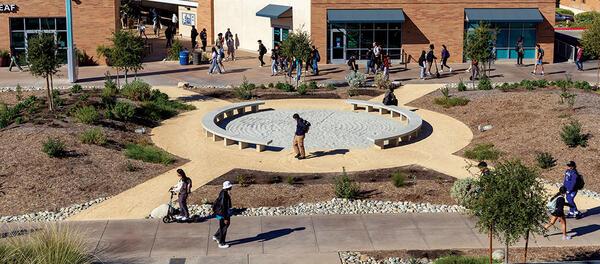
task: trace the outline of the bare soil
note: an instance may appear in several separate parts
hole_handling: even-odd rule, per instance
[[[409,105],[446,114],[459,120],[470,127],[474,135],[473,141],[463,149],[456,153],[464,156],[464,151],[472,148],[478,144],[492,142],[497,150],[504,152],[501,159],[510,159],[519,158],[530,164],[537,164],[535,159],[538,152],[550,152],[556,160],[556,165],[550,169],[540,170],[544,178],[557,183],[562,183],[566,163],[571,160],[577,163],[579,172],[585,177],[586,189],[600,192],[600,176],[595,172],[600,171],[599,153],[600,145],[600,138],[598,134],[600,130],[600,94],[571,89],[577,96],[572,110],[565,104],[558,104],[561,91],[556,89],[539,89],[531,91],[518,91],[504,92],[497,90],[459,92],[455,90],[451,90],[450,96],[460,96],[468,98],[470,102],[466,105],[446,109],[433,103],[433,99],[442,96],[440,92],[433,92],[410,103]],[[567,123],[572,119],[577,119],[582,125],[582,133],[590,135],[586,147],[568,148],[562,141],[559,134],[563,125]],[[493,125],[493,129],[483,132],[477,130],[477,126]]]
[[[78,123],[65,114],[66,109],[73,104],[82,93],[68,95],[69,91],[61,91],[61,96],[66,103],[54,113],[49,112],[46,105],[41,105],[39,111],[32,114],[24,112],[22,118],[29,120],[21,124],[12,124],[0,131],[0,151],[2,158],[0,165],[0,215],[17,215],[41,211],[54,210],[76,204],[84,203],[99,198],[115,195],[187,162],[175,156],[176,162],[167,166],[128,159],[123,156],[125,150],[122,146],[126,143],[151,144],[150,132],[155,123],[142,118],[129,122],[102,119],[97,125],[107,136],[107,144],[101,146],[79,143],[78,135],[95,127]],[[66,145],[66,156],[61,158],[51,158],[41,151],[42,143],[49,137],[54,138],[59,137]],[[16,104],[16,92],[0,92],[0,100],[5,103]],[[99,104],[99,91],[85,90],[89,95],[88,104]],[[45,91],[22,92],[25,98],[32,94],[41,99],[46,99]],[[148,133],[141,135],[133,131],[144,127]],[[129,171],[126,167],[127,161],[131,162],[135,170]]]
[[[256,92],[256,99],[264,100],[283,99],[345,99],[350,98],[347,94],[346,89],[326,90],[328,89],[321,88],[310,90],[306,95],[300,95],[295,92],[286,92],[273,88],[264,88],[266,89],[257,88],[253,91]],[[190,90],[205,96],[208,96],[232,102],[240,102],[244,101],[237,98],[233,89],[213,88],[195,88]],[[363,100],[367,100],[385,93],[385,90],[370,88],[359,88],[357,96],[353,96],[352,99]]]
[[[233,206],[237,208],[243,208],[267,206],[272,207],[296,205],[301,202],[319,202],[333,199],[335,196],[333,192],[335,177],[341,175],[332,173],[278,173],[235,169],[192,192],[189,202],[191,204],[201,204],[203,199],[214,200],[218,195],[223,181],[228,180],[236,184],[231,194]],[[435,171],[417,166],[405,166],[403,167],[349,173],[350,177],[356,179],[361,189],[361,199],[383,201],[405,201],[453,205],[457,203],[450,197],[450,189],[456,179]],[[405,186],[397,188],[391,183],[391,174],[397,170],[406,173],[407,177]],[[244,184],[240,185],[238,181],[238,176],[244,179]]]
[[[596,246],[587,246],[583,247],[529,247],[527,253],[527,262],[551,262],[570,261],[593,260],[600,260],[600,247]],[[409,257],[435,259],[450,255],[484,257],[489,257],[489,249],[448,249],[444,250],[401,250],[379,251],[361,251],[361,254],[365,254],[378,260],[386,259],[391,257],[410,258]],[[509,253],[509,262],[514,263],[523,263],[524,248],[510,248]]]

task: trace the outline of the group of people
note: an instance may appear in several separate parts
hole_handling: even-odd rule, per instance
[[[211,65],[208,74],[213,74],[215,68],[219,75],[220,74],[226,72],[223,62],[229,60],[235,61],[235,57],[236,41],[234,40],[234,36],[229,27],[225,33],[218,33],[217,37],[213,46],[210,53],[210,61]],[[206,30],[204,29],[200,34],[203,46],[201,50],[205,51],[206,41]],[[195,49],[195,37],[194,36],[198,33],[192,33],[192,44]],[[225,55],[225,44],[227,47],[227,55]]]
[[[437,63],[437,58],[434,54],[434,48],[435,48],[434,44],[429,44],[429,51],[422,50],[418,62],[420,68],[420,72],[419,79],[424,80],[426,76],[430,77],[432,76],[431,69],[435,62]],[[444,66],[452,73],[452,68],[446,64],[450,57],[450,53],[447,48],[445,44],[442,45],[440,69],[440,72],[444,73]],[[437,74],[437,64],[436,65],[436,76]]]
[[[281,53],[281,47],[277,42],[272,50],[271,48],[271,64],[270,68],[272,77],[281,73],[285,73],[288,77],[292,78],[294,69],[297,72],[295,78],[298,82],[302,74],[303,64],[305,68],[304,71],[307,73],[310,66],[312,75],[319,75],[318,63],[321,58],[318,49],[314,46],[311,47],[311,52],[308,61],[311,63],[303,63],[302,59],[298,58],[294,58],[290,56],[286,56]],[[264,55],[268,52],[261,40],[258,40],[259,65],[261,67],[265,66]]]

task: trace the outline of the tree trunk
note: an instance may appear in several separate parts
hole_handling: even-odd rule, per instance
[[[128,71],[126,68],[125,73],[125,81],[127,85],[128,82]]]
[[[53,79],[52,75],[49,75],[50,79],[50,91],[52,106],[52,111],[56,110],[55,109],[53,94]]]
[[[527,263],[527,255],[528,245],[529,233],[529,229],[526,233],[525,238],[525,245],[524,252],[523,263]]]
[[[504,263],[508,263],[506,264],[510,263],[508,259],[509,257],[509,248],[508,243],[505,243],[504,261]]]
[[[49,77],[46,77],[47,94],[48,99],[48,103],[49,111],[53,111],[51,96],[49,81]]]
[[[134,73],[134,80],[137,80],[137,72],[139,71],[135,70]]]
[[[119,70],[117,67],[116,71],[116,75],[117,85],[118,89],[120,89],[119,72]]]
[[[492,264],[492,246],[493,236],[492,231],[493,233],[493,227],[490,227],[489,234],[489,264]]]
[[[599,87],[600,87],[600,57],[597,62],[597,81],[596,86]]]

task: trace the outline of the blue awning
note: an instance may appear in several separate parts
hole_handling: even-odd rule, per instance
[[[465,9],[466,21],[471,22],[477,22],[481,21],[488,22],[543,22],[544,20],[540,12],[537,8],[475,8],[473,9]]]
[[[289,6],[285,6],[279,5],[269,4],[262,9],[256,13],[256,16],[266,17],[273,18],[278,18],[284,13],[293,7]]]
[[[328,23],[405,23],[405,18],[402,9],[346,9],[344,10],[327,10],[327,15]]]

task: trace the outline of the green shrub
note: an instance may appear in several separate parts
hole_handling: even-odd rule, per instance
[[[440,88],[440,92],[441,92],[444,98],[448,98],[449,96],[449,88],[447,86],[443,86],[445,87]]]
[[[569,88],[572,84],[571,82],[566,80],[560,79],[558,80],[557,80],[550,82],[550,85],[552,85],[556,86],[564,91],[565,89]]]
[[[102,132],[100,128],[94,128],[84,132],[78,136],[79,141],[84,144],[92,144],[100,146],[104,145],[107,141],[106,139],[106,135]]]
[[[590,11],[589,12],[585,12],[575,15],[575,19],[574,26],[577,27],[590,27],[595,21],[600,20],[600,12]]]
[[[274,88],[275,87],[273,83],[269,83],[268,86],[268,88]]]
[[[349,87],[347,90],[347,95],[350,97],[357,96],[359,95],[358,88],[353,87]]]
[[[308,88],[312,90],[318,89],[317,83],[315,81],[311,80],[308,85]]]
[[[488,75],[483,74],[482,77],[479,82],[477,86],[479,90],[491,90],[493,89],[490,78],[488,77],[486,76]]]
[[[168,51],[167,60],[171,60],[171,61],[175,60],[179,60],[179,53],[184,50],[185,50],[185,48],[181,42],[177,39],[175,39],[172,44],[170,49],[168,49]]]
[[[460,91],[466,91],[467,89],[467,88],[463,81],[461,80],[463,79],[460,79],[458,84],[457,85],[457,90]]]
[[[450,193],[451,198],[455,200],[457,204],[458,204],[467,208],[471,208],[471,206],[475,200],[479,196],[480,190],[479,183],[477,179],[469,177],[465,178],[456,180],[451,188]]]
[[[436,259],[433,263],[436,264],[487,264],[489,263],[489,259],[485,257],[472,257],[462,256],[450,255],[452,256],[448,256]],[[500,263],[500,261],[496,260],[492,260],[492,263]]]
[[[574,16],[574,12],[568,9],[560,8],[555,8],[555,11],[563,15],[569,15]]]
[[[534,86],[532,82],[527,82],[524,87],[525,87],[526,90],[533,90],[535,89]]]
[[[83,94],[79,96],[78,100],[82,102],[84,102],[88,100],[89,96],[89,94]]]
[[[0,105],[0,129],[6,127],[12,123],[14,122],[14,120],[20,112],[17,106],[17,105],[10,107],[5,104],[1,104],[3,105]]]
[[[93,124],[97,122],[99,120],[100,116],[98,112],[95,108],[94,106],[83,106],[75,111],[74,115],[79,121],[80,122],[86,124]]]
[[[478,160],[476,161],[493,160],[497,160],[502,154],[503,156],[503,152],[495,150],[493,144],[491,143],[484,143],[482,144],[478,144],[473,148],[469,150],[465,151],[464,155],[468,158]]]
[[[544,169],[550,168],[554,166],[556,161],[553,156],[549,153],[548,152],[544,152],[542,153],[538,153],[536,156],[537,165],[541,168]]]
[[[577,120],[572,120],[568,123],[563,125],[562,130],[559,134],[562,140],[567,146],[572,147],[580,146],[585,147],[587,144],[587,135],[581,134],[581,123]]]
[[[286,182],[291,185],[295,183],[296,181],[296,177],[290,176],[289,175],[286,179]]]
[[[396,187],[401,187],[406,185],[405,181],[407,177],[408,176],[404,173],[398,170],[399,171],[395,171],[392,175],[392,184]]]
[[[53,97],[54,106],[56,107],[57,106],[62,106],[64,104],[64,100],[58,95],[57,95]]]
[[[436,98],[434,99],[434,103],[442,106],[445,108],[450,108],[456,106],[462,106],[467,105],[470,100],[466,98],[462,97],[439,97],[441,98]]]
[[[248,83],[248,82],[245,76],[243,78],[242,84],[239,86],[234,88],[234,92],[236,97],[241,100],[247,100],[251,99],[256,96],[256,93],[253,91],[256,85],[252,84]]]
[[[332,84],[327,84],[326,89],[329,90],[335,90],[336,89],[334,85]]]
[[[366,76],[360,72],[356,71],[351,71],[345,78],[351,88],[358,88],[364,86],[366,81]]]
[[[261,89],[266,89],[267,87],[263,84],[262,84],[258,87]]]
[[[287,92],[293,92],[295,90],[293,85],[292,85],[288,83],[284,83],[278,82],[275,86],[276,89],[281,90]]]
[[[42,142],[42,152],[46,153],[49,157],[62,157],[65,153],[65,144],[61,141],[60,137],[53,139],[49,137],[48,136],[47,141]]]
[[[114,82],[109,72],[107,71],[105,74],[105,79],[104,84],[105,88],[117,88],[117,86],[116,82]],[[97,87],[92,88],[95,90],[97,90]]]
[[[124,154],[127,158],[139,160],[146,162],[156,163],[166,165],[173,163],[175,160],[170,154],[155,147],[151,146],[143,146],[131,143],[125,145],[126,151]]]
[[[304,95],[308,93],[308,85],[306,84],[302,84],[298,86],[297,90],[297,94],[300,95]]]
[[[17,101],[22,101],[23,99],[22,88],[18,83],[15,89],[16,93],[17,91],[16,97]]]
[[[71,93],[78,93],[82,91],[84,89],[80,86],[82,85],[76,84],[72,86],[71,89]]]
[[[124,121],[128,121],[132,119],[135,114],[136,110],[136,106],[132,104],[124,102],[117,102],[112,110],[112,113],[119,119]]]
[[[101,102],[105,105],[111,106],[115,104],[116,103],[118,90],[116,86],[116,84],[113,88],[113,86],[107,86],[103,89],[101,95],[100,93]]]
[[[151,91],[151,86],[143,81],[138,79],[130,82],[124,85],[123,86],[120,92],[126,98],[130,100],[137,101],[145,101],[150,99]]]
[[[237,182],[240,186],[244,187],[246,186],[245,177],[244,175],[238,175],[237,178]]]
[[[355,179],[351,179],[347,174],[344,167],[343,172],[341,176],[335,178],[334,191],[335,196],[339,198],[353,199],[357,198],[360,194],[360,188],[358,184]]]
[[[591,91],[592,89],[591,85],[586,81],[576,81],[573,85],[574,88],[578,89],[582,89],[586,91]]]
[[[548,86],[548,84],[549,84],[547,80],[543,79],[541,79],[533,81],[533,85],[540,88],[544,88]]]
[[[387,90],[391,85],[391,83],[385,76],[382,72],[380,72],[376,74],[374,80],[375,80],[375,84],[378,89],[382,89]]]

